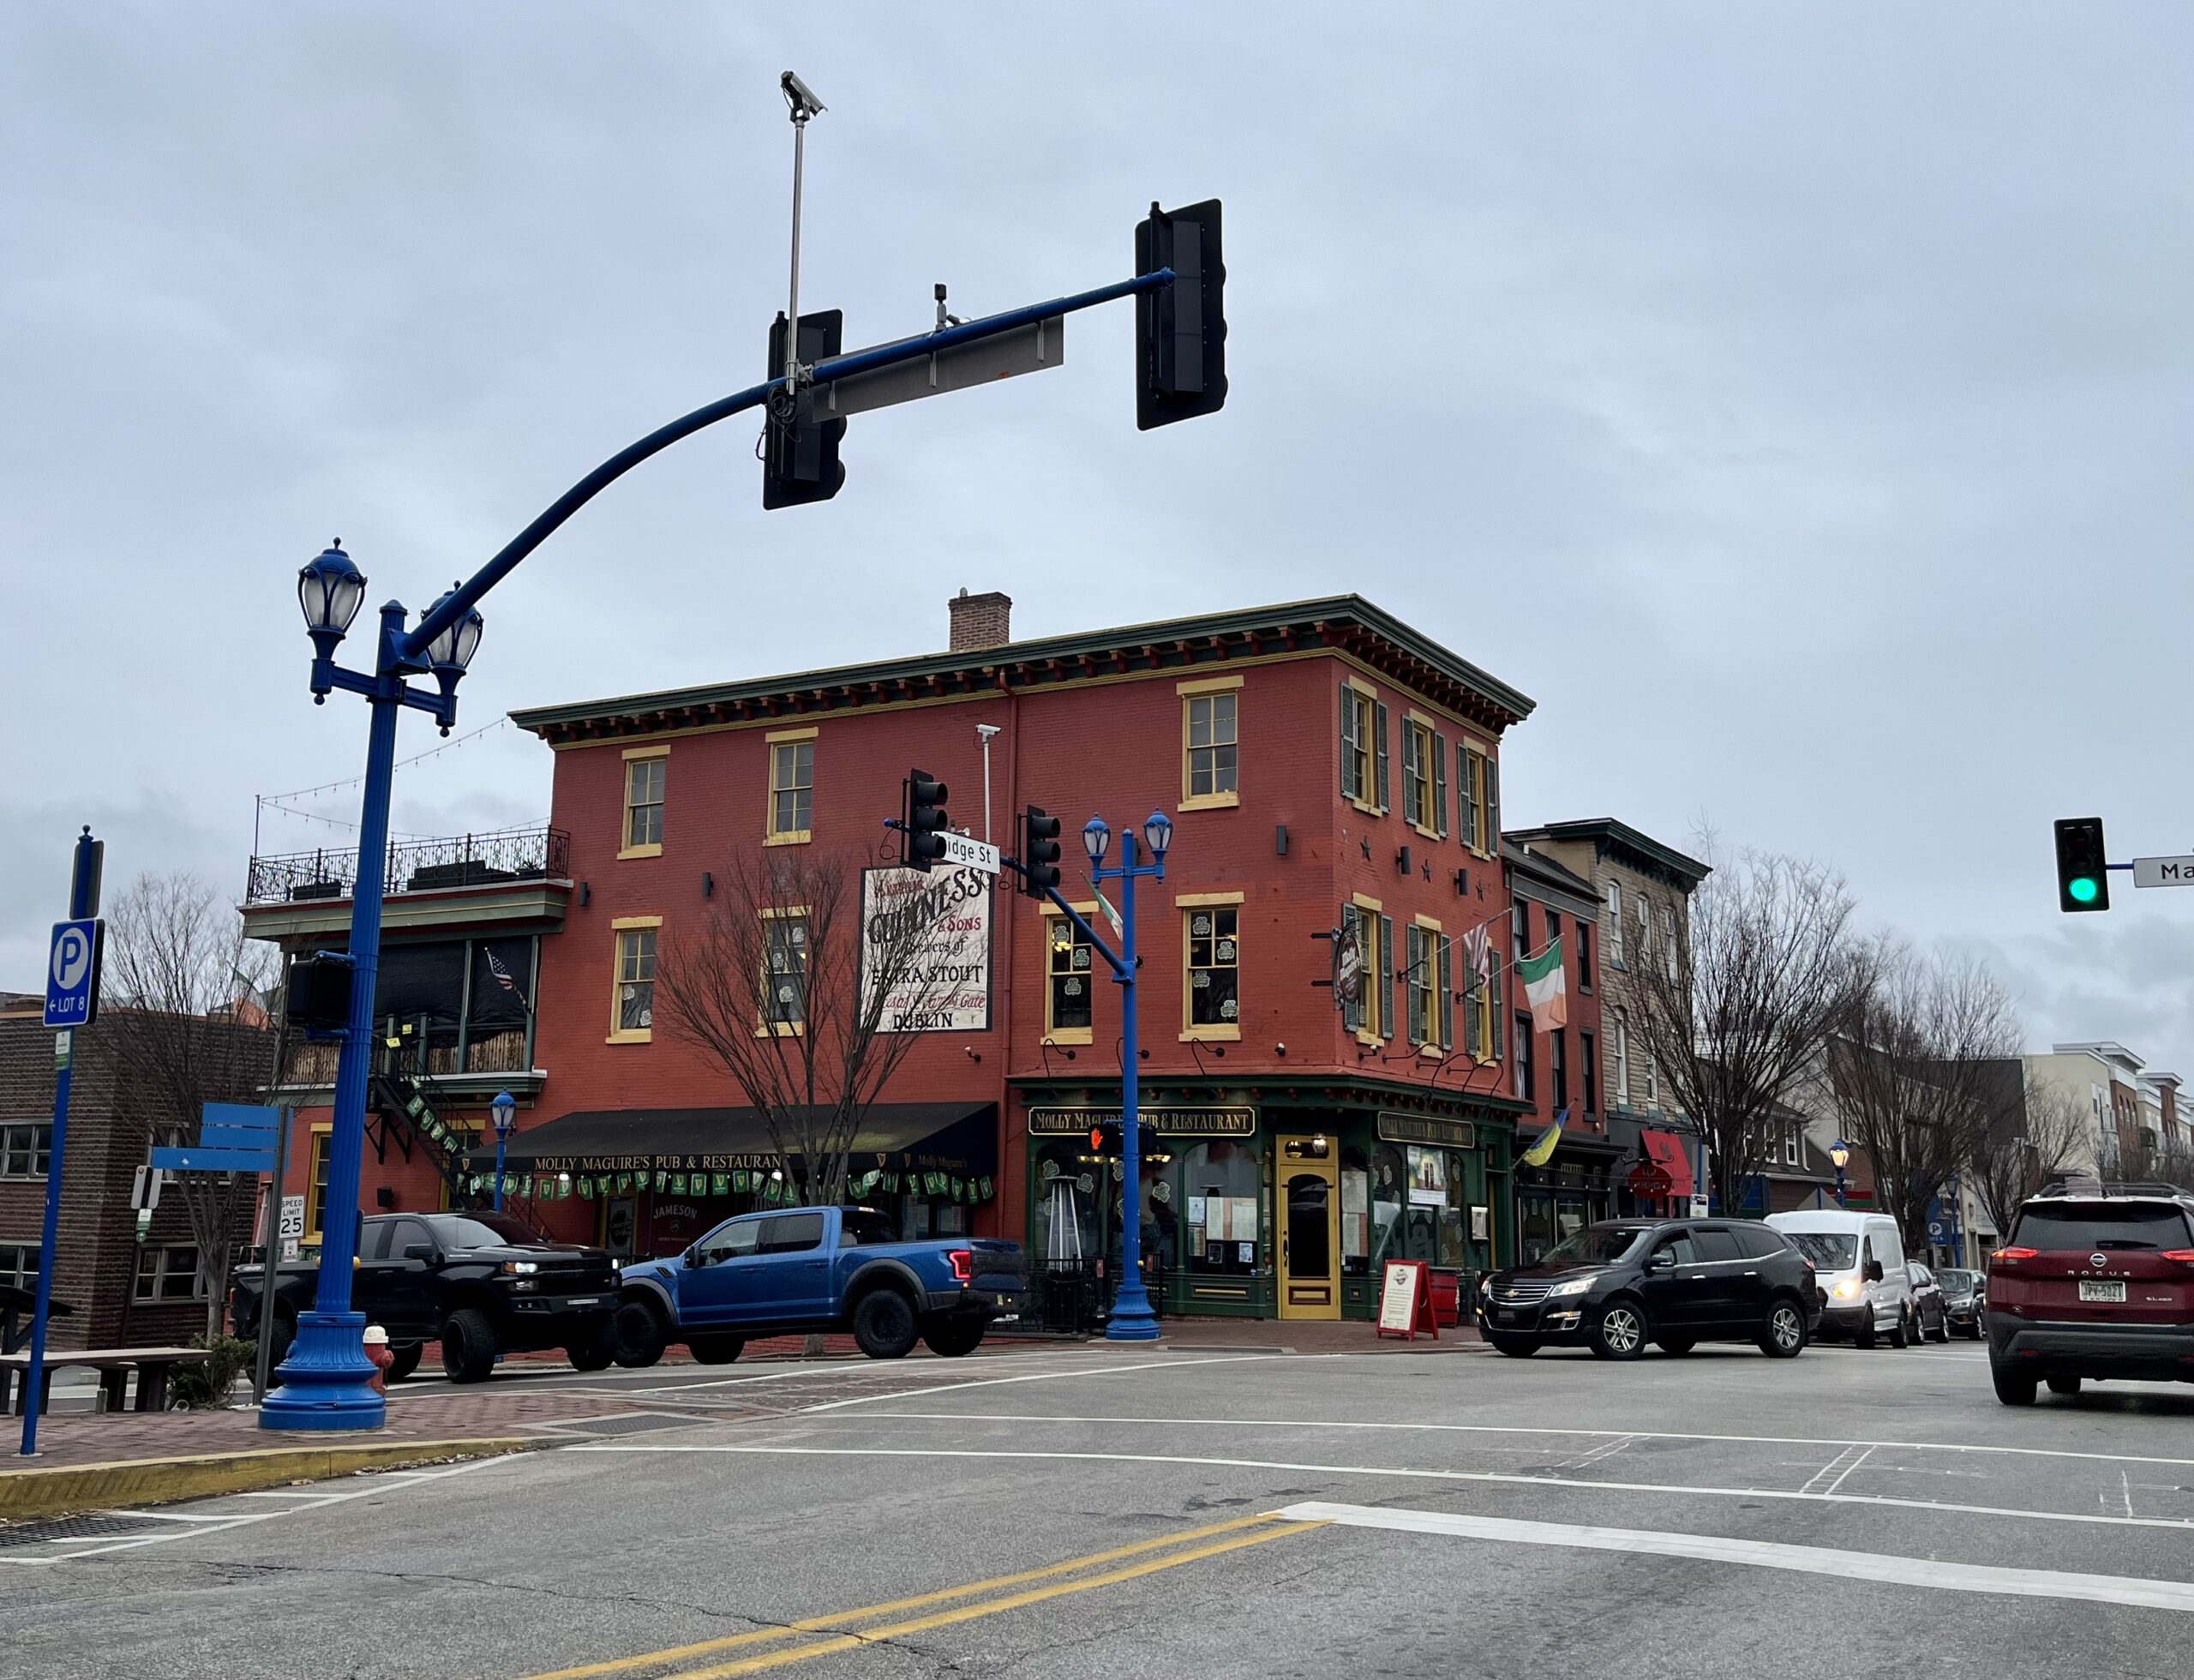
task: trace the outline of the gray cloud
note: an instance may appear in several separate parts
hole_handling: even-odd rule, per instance
[[[832,105],[812,132],[806,299],[843,307],[857,342],[918,328],[938,279],[966,314],[1122,275],[1142,207],[1219,193],[1227,201],[1232,396],[1224,416],[1146,436],[1130,429],[1125,314],[1077,320],[1064,371],[854,423],[837,501],[764,519],[747,426],[730,423],[654,461],[579,517],[494,598],[466,726],[513,705],[895,653],[941,642],[950,589],[1005,584],[1029,633],[1355,587],[1540,699],[1507,764],[1514,818],[1610,812],[1675,837],[1709,808],[1729,839],[1832,858],[1883,922],[1988,943],[2023,975],[2038,1039],[2120,1006],[2155,1059],[2194,1064],[2185,1011],[2143,1014],[2194,913],[2145,904],[2059,927],[2048,883],[2048,819],[2101,811],[2119,852],[2175,850],[2194,837],[2194,796],[2169,763],[2193,573],[2194,322],[2184,298],[2194,254],[2194,15],[2138,4],[1403,9],[1115,7],[1100,15],[844,7],[779,21],[696,3],[613,9],[550,2],[404,12],[355,5],[14,6],[1,13],[0,564],[9,630],[0,677],[18,805],[0,813],[0,969],[27,975],[75,822],[115,810],[117,872],[200,857],[214,879],[241,879],[255,793],[355,775],[363,737],[355,703],[308,705],[290,573],[339,533],[384,597],[423,603],[596,460],[672,415],[753,378],[782,291],[789,148],[775,75],[796,64]],[[520,741],[407,771],[399,823],[465,827],[545,810],[548,755]],[[338,833],[284,818],[261,843],[288,849]]]

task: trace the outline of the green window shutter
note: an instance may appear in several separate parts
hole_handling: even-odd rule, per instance
[[[1402,804],[1406,817],[1414,820],[1418,810],[1418,789],[1422,778],[1418,753],[1420,736],[1414,726],[1405,718],[1401,731],[1402,762]]]
[[[1432,744],[1435,825],[1436,832],[1443,837],[1449,833],[1447,767],[1447,741],[1445,735],[1436,732],[1431,736]]]
[[[1356,710],[1352,688],[1345,681],[1340,685],[1340,786],[1342,798],[1358,797],[1355,786]]]
[[[1498,769],[1496,761],[1490,756],[1485,759],[1484,801],[1486,813],[1487,840],[1486,849],[1490,854],[1498,856],[1500,831],[1499,823]]]
[[[1353,906],[1344,906],[1342,911],[1344,925],[1354,932],[1359,953],[1364,959],[1358,975],[1357,996],[1352,999],[1345,999],[1342,1005],[1344,1029],[1352,1033],[1362,1030],[1364,1023],[1364,1000],[1367,989],[1371,981],[1369,946],[1363,913]]]
[[[1389,709],[1382,702],[1374,705],[1374,721],[1376,754],[1376,804],[1382,813],[1391,809],[1389,771]]]
[[[1502,1060],[1504,1034],[1502,1021],[1503,1013],[1502,970],[1500,960],[1496,957],[1490,983],[1490,1041],[1487,1047],[1495,1061]]]
[[[1482,1047],[1480,1029],[1481,987],[1474,969],[1466,969],[1465,975],[1464,1016],[1464,1050],[1475,1059]]]
[[[1454,998],[1452,988],[1453,945],[1443,936],[1435,935],[1436,959],[1433,979],[1437,988],[1439,1039],[1442,1048],[1452,1050],[1454,1045]]]
[[[1459,743],[1457,760],[1457,827],[1459,837],[1466,846],[1478,848],[1478,807],[1477,757]]]
[[[1381,915],[1378,919],[1382,980],[1383,1003],[1380,1023],[1380,1036],[1391,1039],[1395,1034],[1395,953],[1394,924],[1391,916]]]

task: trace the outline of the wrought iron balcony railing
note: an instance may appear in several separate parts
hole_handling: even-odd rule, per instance
[[[568,879],[569,835],[566,831],[543,825],[483,833],[392,843],[387,852],[387,895],[531,880]],[[251,859],[245,901],[248,905],[347,898],[357,879],[357,852],[354,849],[326,849]]]

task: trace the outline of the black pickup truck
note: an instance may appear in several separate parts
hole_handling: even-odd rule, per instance
[[[453,1383],[477,1382],[491,1372],[498,1353],[561,1347],[582,1371],[604,1369],[615,1352],[613,1327],[620,1295],[618,1263],[602,1249],[546,1240],[502,1214],[483,1213],[385,1214],[363,1219],[351,1306],[387,1331],[394,1360],[387,1376],[398,1380],[417,1369],[426,1341],[440,1340],[445,1371]],[[287,1352],[299,1314],[312,1308],[316,1287],[317,1262],[289,1262],[276,1266],[272,1326],[276,1361]],[[237,1336],[255,1337],[261,1315],[261,1267],[237,1268],[230,1299],[230,1316]]]

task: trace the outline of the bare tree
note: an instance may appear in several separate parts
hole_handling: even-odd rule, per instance
[[[2020,1203],[2047,1183],[2079,1167],[2092,1154],[2092,1118],[2088,1108],[2068,1092],[2051,1086],[2024,1089],[2012,1083],[2008,1103],[1997,1103],[1983,1133],[1972,1149],[1965,1171],[1966,1179],[1999,1235],[2008,1240]],[[2011,1081],[2023,1080],[2022,1065],[2014,1059],[2007,1064]]]
[[[863,861],[857,855],[784,848],[734,855],[706,922],[659,951],[656,979],[669,1032],[710,1058],[761,1115],[773,1148],[806,1203],[835,1206],[845,1197],[853,1142],[863,1118],[921,1037],[968,980],[956,952],[974,897],[989,890],[988,879],[970,872],[879,870],[865,911]]]
[[[1842,878],[1818,864],[1780,855],[1747,852],[1709,876],[1692,896],[1687,939],[1676,941],[1672,965],[1664,951],[1642,952],[1627,972],[1642,1046],[1668,1085],[1671,1106],[1684,1113],[1708,1144],[1712,1184],[1725,1210],[1741,1207],[1747,1185],[1777,1157],[1789,1122],[1778,1110],[1843,1021],[1854,992],[1853,900]]]
[[[117,902],[108,919],[105,985],[109,1005],[99,1025],[115,1044],[123,1073],[118,1091],[118,1118],[139,1148],[195,1142],[206,1102],[247,1101],[271,1079],[275,1039],[261,1002],[277,960],[269,950],[245,939],[242,919],[201,878],[182,873],[141,874]],[[208,1289],[207,1335],[217,1335],[239,1238],[247,1232],[259,1188],[255,1174],[187,1173],[177,1179]]]
[[[1981,1146],[2002,1117],[2005,1098],[1999,1065],[2017,1053],[2019,1029],[2009,995],[1979,963],[1941,950],[1924,954],[1886,939],[1868,949],[1865,988],[1830,1053],[1831,1087],[1845,1135],[1873,1163],[1878,1204],[1896,1216],[1909,1251],[1924,1247],[1928,1205]]]

